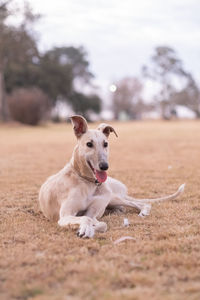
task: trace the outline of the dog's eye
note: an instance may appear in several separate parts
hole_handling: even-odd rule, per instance
[[[88,142],[86,145],[90,148],[94,147],[93,146],[93,143],[92,142]]]
[[[103,146],[106,147],[104,148],[108,147],[108,143],[106,142],[105,141]]]

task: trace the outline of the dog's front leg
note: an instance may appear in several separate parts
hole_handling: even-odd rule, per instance
[[[109,202],[109,196],[110,198],[109,192],[108,194],[95,196],[94,197],[92,202],[88,208],[86,212],[85,216],[92,218],[95,223],[95,231],[100,232],[105,232],[107,229],[107,224],[104,222],[100,222],[96,219],[102,217]]]
[[[95,223],[93,219],[87,216],[76,216],[78,212],[84,209],[81,205],[81,201],[79,200],[75,200],[78,198],[72,198],[70,197],[64,201],[61,205],[60,212],[60,217],[58,222],[58,226],[65,227],[69,225],[79,225],[78,236],[87,238],[86,237],[90,238],[94,236],[95,228]]]

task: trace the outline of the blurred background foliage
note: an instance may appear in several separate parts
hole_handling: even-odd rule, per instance
[[[98,91],[92,84],[93,75],[90,70],[90,65],[85,47],[66,46],[53,48],[41,53],[38,47],[38,42],[34,27],[40,18],[40,15],[34,13],[26,1],[22,11],[10,9],[10,0],[0,0],[0,120],[5,121],[13,119],[23,123],[35,125],[42,120],[51,118],[50,111],[57,106],[58,102],[67,103],[73,113],[82,114],[90,121],[92,114],[100,115],[103,103]],[[188,108],[194,113],[196,118],[200,118],[200,89],[192,74],[183,68],[183,63],[173,48],[164,45],[156,47],[147,65],[141,67],[142,78],[130,77],[125,77],[114,83],[115,90],[111,94],[111,103],[110,108],[115,119],[141,119],[150,112],[159,111],[162,118],[169,119],[177,116],[176,106],[180,105]],[[158,89],[151,102],[146,103],[143,98],[143,92],[144,82],[147,78],[157,83]],[[22,15],[21,21],[16,25],[12,25],[6,21],[12,15]],[[59,111],[55,116],[55,109],[53,119],[59,121]]]
[[[93,94],[89,95],[76,91],[76,82],[90,84],[90,81],[93,76],[89,69],[89,62],[87,58],[87,53],[83,47],[57,47],[49,50],[41,54],[38,48],[36,35],[33,30],[35,22],[41,17],[33,13],[27,3],[23,12],[23,17],[21,23],[17,26],[8,25],[6,21],[9,15],[18,12],[13,12],[9,11],[9,1],[0,1],[0,96],[1,109],[0,114],[1,120],[6,120],[12,117],[16,120],[24,123],[33,124],[37,124],[46,112],[47,113],[51,107],[55,106],[58,98],[71,104],[75,113],[80,113],[89,118],[88,111],[100,112],[101,108],[101,101],[98,95]],[[27,111],[28,107],[38,106],[37,117],[33,118],[24,117]],[[46,104],[46,109],[44,109],[44,101]],[[40,103],[43,109],[39,109]]]

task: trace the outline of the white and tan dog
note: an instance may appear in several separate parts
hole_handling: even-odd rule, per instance
[[[93,237],[95,231],[104,232],[108,229],[105,222],[99,222],[97,219],[101,218],[107,208],[112,208],[124,206],[136,208],[139,212],[139,216],[145,216],[150,213],[151,203],[159,201],[174,199],[184,191],[184,185],[180,186],[177,192],[169,196],[156,199],[135,199],[127,195],[127,190],[126,186],[117,180],[107,176],[106,171],[108,168],[108,138],[110,133],[113,132],[117,135],[113,127],[106,124],[100,124],[96,130],[89,130],[85,119],[81,116],[76,115],[71,117],[78,143],[75,148],[70,162],[60,171],[56,174],[48,178],[46,182],[41,187],[39,195],[39,201],[41,209],[45,216],[49,219],[58,220],[58,224],[63,227],[74,224],[79,225],[78,237]]]

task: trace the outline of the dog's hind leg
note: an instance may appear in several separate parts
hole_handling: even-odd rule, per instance
[[[118,197],[117,194],[115,197],[114,194],[108,206],[112,208],[114,207],[118,207],[122,206],[135,208],[138,212],[139,210],[139,216],[146,216],[150,214],[151,206],[151,204],[147,203],[143,203],[140,201],[136,201],[132,198],[128,196],[126,196],[123,198]]]
[[[113,207],[118,206],[122,206],[133,207],[140,211],[139,216],[146,216],[150,214],[151,207],[151,203],[162,201],[172,200],[178,197],[184,190],[184,185],[185,184],[181,185],[175,193],[170,195],[158,198],[152,199],[136,199],[127,195],[123,198],[113,195],[112,199],[109,204],[109,206]]]
[[[186,184],[182,184],[175,193],[171,194],[172,195],[164,196],[159,198],[149,199],[136,199],[132,197],[128,196],[126,196],[126,200],[131,201],[131,202],[136,204],[140,206],[141,206],[141,210],[139,215],[142,216],[148,215],[150,212],[151,207],[151,203],[166,201],[175,199],[176,198],[183,193],[185,185]]]

